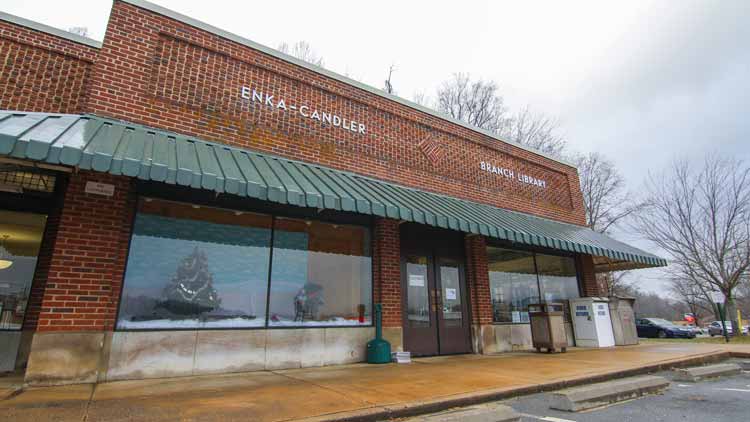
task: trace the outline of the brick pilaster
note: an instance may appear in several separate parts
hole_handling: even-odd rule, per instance
[[[594,269],[593,257],[590,255],[577,255],[578,267],[580,272],[582,288],[581,294],[584,296],[607,296],[607,288],[599,281],[597,279]]]
[[[400,246],[399,225],[398,221],[384,218],[377,218],[373,232],[373,259],[374,263],[373,267],[374,293],[375,303],[383,303],[383,326],[388,327],[402,327],[402,320]]]
[[[57,232],[53,245],[38,319],[36,323],[37,331],[100,331],[113,329],[125,266],[133,213],[135,209],[132,179],[91,172],[83,172],[71,175],[59,213],[59,222],[53,221]],[[83,192],[87,181],[112,184],[116,187],[113,197],[89,194]]]
[[[477,324],[488,324],[492,323],[492,311],[487,258],[486,241],[485,237],[478,235],[468,235],[465,241],[465,245],[467,260],[467,278],[469,290],[469,294],[471,299],[472,323]]]

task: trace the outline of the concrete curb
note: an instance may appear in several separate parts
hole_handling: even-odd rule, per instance
[[[741,369],[740,365],[733,363],[726,363],[720,364],[687,368],[681,368],[673,370],[675,381],[692,382],[700,381],[707,378],[734,375],[741,373]]]
[[[6,400],[14,397],[22,393],[24,388],[20,387],[16,387],[14,388],[4,388],[0,389],[0,401]]]
[[[500,405],[491,405],[489,406],[481,406],[449,410],[439,413],[420,416],[406,420],[405,422],[516,422],[520,421],[521,415],[515,412],[510,406]]]
[[[553,391],[575,386],[607,381],[612,379],[646,374],[671,369],[677,367],[687,367],[722,361],[732,357],[749,357],[747,353],[734,353],[727,351],[717,351],[681,359],[671,359],[640,367],[587,376],[532,385],[516,388],[494,389],[448,396],[428,401],[419,401],[382,406],[378,406],[347,412],[341,412],[299,419],[294,422],[372,422],[396,418],[411,417],[429,413],[433,413],[457,407],[463,407],[520,396],[549,391]]]
[[[640,376],[587,385],[559,391],[549,395],[551,409],[573,412],[595,408],[659,392],[668,388],[670,383],[666,378],[655,376]]]

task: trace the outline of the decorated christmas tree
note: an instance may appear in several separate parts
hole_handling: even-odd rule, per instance
[[[162,295],[164,300],[158,305],[175,314],[182,315],[196,315],[218,309],[222,302],[213,286],[213,277],[208,268],[208,259],[205,253],[196,246],[192,253],[182,260],[170,282],[165,287]]]

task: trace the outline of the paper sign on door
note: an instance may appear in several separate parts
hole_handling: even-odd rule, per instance
[[[414,287],[424,287],[425,283],[424,282],[424,275],[414,274],[409,274],[409,286]]]
[[[445,295],[447,300],[456,300],[457,298],[457,289],[453,288],[446,288],[445,291]]]

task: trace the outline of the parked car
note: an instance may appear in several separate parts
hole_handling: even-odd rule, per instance
[[[695,338],[696,335],[693,330],[687,327],[680,327],[669,321],[658,318],[641,318],[636,320],[636,324],[637,332],[639,337],[654,338]]]
[[[721,321],[714,321],[708,325],[708,334],[713,337],[714,336],[722,336],[724,335],[722,326]],[[732,325],[730,321],[725,321],[726,328],[729,335],[732,335],[733,331]],[[748,335],[748,326],[743,326],[741,330],[741,335]]]
[[[707,334],[707,330],[704,330],[704,328],[697,326],[686,326],[682,327],[691,330],[696,336],[701,335]]]

